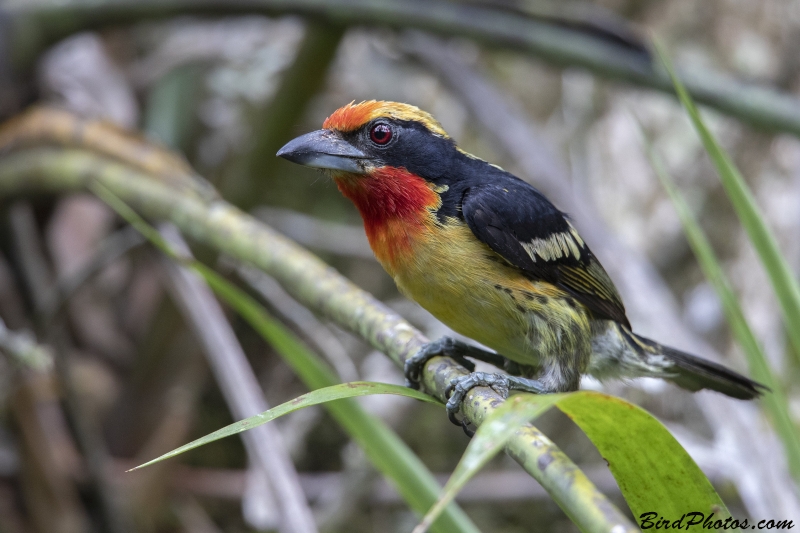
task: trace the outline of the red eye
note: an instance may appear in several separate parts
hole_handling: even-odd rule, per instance
[[[373,126],[370,131],[370,139],[375,143],[379,145],[386,145],[392,138],[393,132],[390,126],[386,124],[380,123]]]

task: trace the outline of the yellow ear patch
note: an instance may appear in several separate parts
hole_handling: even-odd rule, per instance
[[[439,122],[430,114],[415,106],[403,103],[371,100],[356,104],[352,102],[334,111],[323,123],[323,128],[345,132],[354,131],[370,121],[382,117],[399,120],[420,122],[432,133],[445,138],[449,137]]]

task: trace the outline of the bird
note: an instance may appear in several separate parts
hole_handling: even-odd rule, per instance
[[[346,105],[334,111],[323,123],[322,129],[301,135],[283,146],[276,156],[327,173],[359,211],[372,252],[403,294],[419,304],[451,329],[493,351],[449,337],[428,343],[406,361],[404,372],[409,386],[419,388],[424,365],[435,356],[450,356],[462,364],[471,372],[452,381],[448,390],[447,412],[453,423],[467,392],[477,386],[489,386],[505,397],[512,391],[546,394],[578,390],[583,374],[602,380],[659,377],[691,391],[709,389],[744,401],[760,396],[768,388],[721,365],[659,343],[634,333],[618,290],[566,213],[562,212],[535,187],[499,167],[461,149],[432,115],[411,104],[372,100]],[[501,373],[476,372],[471,359],[483,361],[505,370]]]

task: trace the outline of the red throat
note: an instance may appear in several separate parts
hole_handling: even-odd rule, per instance
[[[368,240],[378,260],[389,269],[410,252],[415,238],[423,231],[430,216],[429,208],[436,208],[440,202],[438,194],[434,192],[426,181],[402,168],[388,167],[379,167],[368,175],[336,177],[336,183],[340,191],[356,205],[363,219]]]

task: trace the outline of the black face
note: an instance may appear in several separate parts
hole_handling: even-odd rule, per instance
[[[519,182],[514,176],[479,159],[471,157],[458,150],[453,140],[432,133],[420,122],[391,119],[381,117],[367,123],[359,129],[348,132],[329,130],[320,130],[306,134],[291,141],[280,150],[277,155],[297,163],[312,167],[355,174],[369,174],[373,168],[386,166],[402,168],[442,188],[443,205],[438,215],[460,217],[461,199],[471,186],[481,183],[506,181]]]
[[[412,121],[378,118],[351,132],[341,132],[330,130],[320,130],[306,134],[291,141],[280,150],[277,155],[297,163],[316,168],[342,171],[354,174],[368,174],[371,168],[384,166],[401,167],[429,181],[438,182],[449,175],[458,176],[459,172],[453,173],[454,167],[465,156],[455,148],[453,141],[430,132],[423,124]]]
[[[340,134],[345,142],[358,149],[368,157],[370,165],[375,167],[384,166],[401,167],[429,181],[438,182],[453,172],[455,162],[464,155],[457,150],[453,141],[430,132],[422,123],[380,118],[369,122],[357,130]]]

